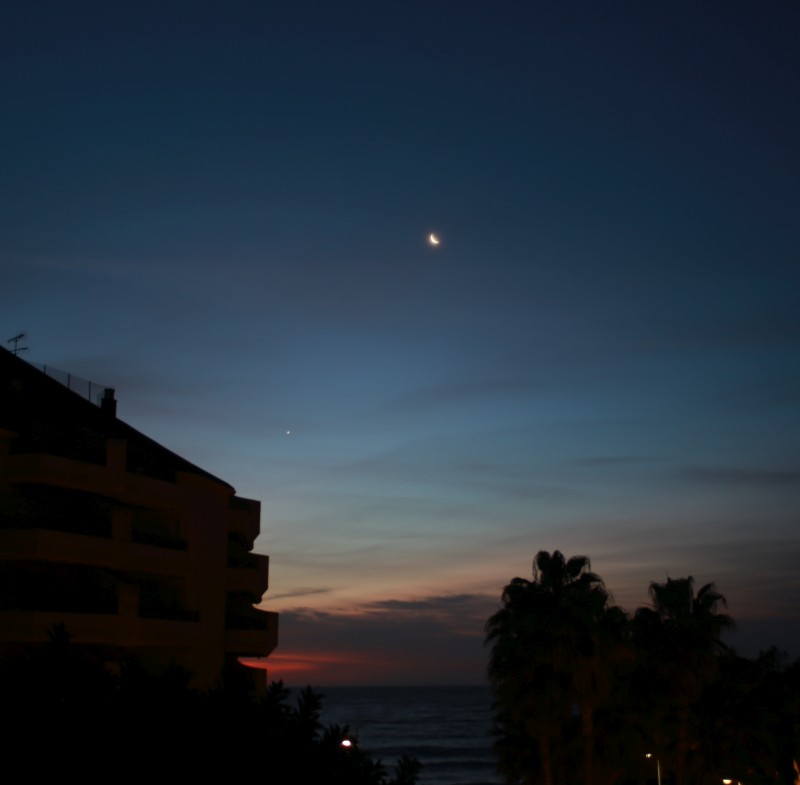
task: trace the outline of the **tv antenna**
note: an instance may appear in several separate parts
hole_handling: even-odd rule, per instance
[[[20,346],[19,343],[26,337],[26,333],[22,332],[7,340],[7,343],[13,343],[14,345],[11,353],[15,356],[19,355],[20,353],[28,350],[28,346]]]

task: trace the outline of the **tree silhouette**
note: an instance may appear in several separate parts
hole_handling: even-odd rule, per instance
[[[657,759],[662,781],[669,785],[718,785],[724,776],[753,785],[796,785],[795,761],[800,759],[800,661],[788,667],[776,651],[766,652],[753,662],[737,656],[722,643],[721,635],[734,624],[724,609],[726,601],[711,582],[696,590],[691,576],[650,584],[651,606],[638,609],[633,619],[612,603],[609,593],[584,556],[565,559],[561,553],[541,551],[534,558],[532,580],[516,577],[503,589],[501,608],[486,621],[486,643],[491,645],[488,673],[494,697],[494,748],[500,771],[509,785],[631,785],[655,780]]]
[[[595,713],[599,702],[611,691],[610,666],[614,641],[621,641],[626,620],[624,612],[610,605],[610,598],[600,577],[591,571],[589,558],[581,555],[566,560],[561,552],[539,551],[533,561],[533,580],[514,578],[502,591],[502,607],[486,623],[486,642],[492,644],[488,672],[494,695],[496,741],[494,748],[499,757],[499,768],[509,782],[554,784],[558,769],[558,780],[570,775],[575,760],[582,758],[583,782],[593,785],[595,772]]]
[[[725,598],[717,592],[713,583],[706,584],[695,594],[692,576],[678,579],[668,578],[665,583],[652,582],[649,589],[653,607],[637,609],[634,621],[643,664],[641,683],[655,698],[655,710],[650,713],[652,720],[649,736],[663,758],[674,770],[676,785],[686,785],[691,740],[699,735],[693,707],[698,704],[706,689],[718,676],[718,655],[726,649],[721,639],[722,632],[734,626],[732,618],[716,609],[725,605]]]
[[[308,687],[300,691],[292,705],[290,691],[280,682],[273,682],[262,696],[254,694],[251,680],[242,676],[241,668],[228,670],[215,688],[204,693],[190,688],[190,674],[176,667],[154,673],[133,655],[113,675],[89,648],[75,645],[63,625],[52,628],[47,645],[0,657],[0,691],[7,720],[6,741],[10,766],[22,775],[42,779],[64,775],[74,769],[85,779],[100,781],[120,775],[135,779],[182,777],[201,778],[215,771],[248,778],[266,778],[273,785],[303,782],[325,782],[334,785],[414,785],[420,770],[418,761],[404,756],[398,761],[393,778],[388,775],[382,763],[370,757],[346,726],[321,725],[321,696]],[[42,755],[43,738],[48,752]]]

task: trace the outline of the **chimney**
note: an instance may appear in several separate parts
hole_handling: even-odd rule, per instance
[[[100,402],[101,411],[111,418],[115,418],[116,414],[117,402],[114,397],[115,391],[113,388],[104,388],[103,395]]]

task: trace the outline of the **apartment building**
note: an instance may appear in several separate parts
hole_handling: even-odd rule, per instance
[[[251,553],[260,528],[260,503],[236,496],[234,487],[196,466],[117,418],[114,391],[106,388],[98,402],[87,399],[6,350],[0,348],[0,652],[10,653],[46,642],[48,631],[63,623],[75,643],[114,668],[132,653],[154,671],[177,663],[195,674],[195,687],[213,686],[225,665],[241,657],[266,657],[277,645],[278,614],[256,609],[268,584],[268,557]],[[248,670],[257,684],[265,672]]]

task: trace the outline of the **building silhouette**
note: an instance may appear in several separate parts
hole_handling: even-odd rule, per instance
[[[268,557],[250,552],[260,528],[260,502],[238,497],[230,485],[175,454],[117,418],[114,390],[106,389],[97,405],[0,347],[0,654],[10,655],[45,643],[55,625],[64,624],[74,644],[114,669],[132,654],[149,670],[160,671],[176,664],[193,672],[195,687],[212,687],[226,666],[241,657],[265,657],[277,644],[278,614],[255,609],[268,584]],[[247,670],[256,683],[263,682],[264,671]]]

